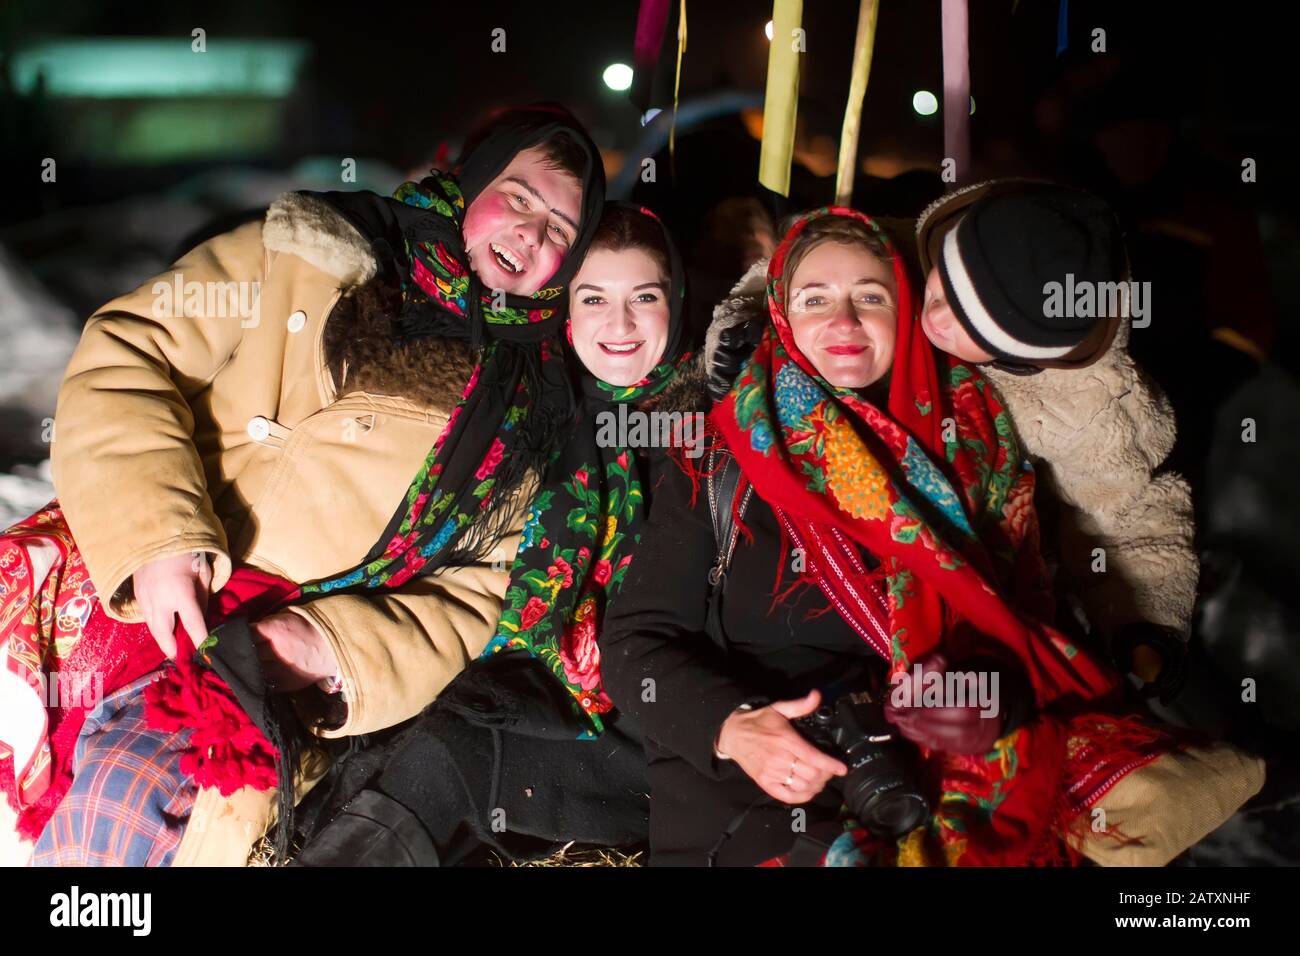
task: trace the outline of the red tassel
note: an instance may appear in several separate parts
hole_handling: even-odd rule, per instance
[[[181,770],[193,776],[199,787],[215,787],[226,797],[245,785],[261,792],[272,789],[277,785],[277,764],[280,754],[245,713],[224,681],[212,670],[194,665],[169,667],[161,678],[144,689],[146,723],[152,728],[164,731],[193,730],[188,749],[181,757]]]
[[[224,680],[215,671],[199,662],[203,655],[195,655],[193,642],[182,626],[176,632],[178,654],[174,666],[166,667],[161,677],[144,689],[146,725],[162,731],[192,730],[189,746],[179,761],[182,771],[192,776],[200,787],[216,787],[224,797],[245,786],[263,792],[277,787],[279,751],[254,724]],[[287,581],[243,567],[217,596],[219,613],[212,616],[212,621],[227,619],[236,609],[254,620],[296,593],[296,587]]]

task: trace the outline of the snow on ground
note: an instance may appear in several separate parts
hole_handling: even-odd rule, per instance
[[[12,473],[0,473],[0,529],[7,528],[17,521],[30,515],[54,498],[54,489],[50,479],[49,461],[45,460],[39,466],[17,465]]]
[[[51,295],[8,250],[0,245],[0,457],[12,460],[40,460],[48,455],[46,419],[52,418],[58,388],[64,369],[77,341],[80,324],[71,309]]]

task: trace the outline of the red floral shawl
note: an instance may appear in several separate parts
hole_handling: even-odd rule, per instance
[[[900,257],[872,219],[849,208],[833,207],[815,210],[792,226],[769,263],[767,300],[772,324],[731,390],[710,416],[759,495],[804,530],[834,529],[880,559],[887,598],[893,672],[904,671],[927,652],[943,648],[951,661],[978,648],[1008,651],[1026,669],[1041,715],[1005,738],[986,755],[929,754],[940,792],[930,824],[893,848],[877,848],[889,862],[903,856],[953,864],[1018,864],[1063,854],[1049,834],[1130,769],[1155,757],[1162,736],[1127,719],[1098,716],[1095,704],[1115,695],[1120,685],[1117,673],[1038,618],[1051,607],[1037,539],[1032,470],[1022,455],[1001,400],[976,370],[953,358],[936,354],[919,327],[910,284]],[[852,390],[829,385],[795,345],[785,308],[782,272],[793,240],[811,221],[824,216],[844,216],[866,223],[883,239],[893,258],[898,307],[898,324],[887,414]],[[816,575],[819,554],[807,554],[809,571]]]
[[[4,701],[7,717],[20,708],[36,714],[43,730],[17,754],[0,724],[0,791],[16,812],[18,834],[34,841],[72,783],[72,760],[77,737],[87,717],[112,693],[161,668],[166,660],[145,624],[117,622],[106,614],[56,500],[0,535],[0,667],[23,681],[28,691]],[[202,786],[215,786],[227,795],[245,784],[265,791],[276,785],[276,752],[212,671],[195,663],[190,654],[194,644],[179,624],[177,665],[146,688],[146,721],[157,730],[193,729],[180,766]],[[209,600],[205,621],[213,629],[233,616],[260,617],[294,591],[293,583],[250,567],[238,566],[226,586]],[[49,572],[38,573],[29,548],[48,548]]]

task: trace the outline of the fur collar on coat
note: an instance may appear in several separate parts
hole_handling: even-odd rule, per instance
[[[339,395],[358,390],[403,398],[428,407],[446,409],[457,402],[474,366],[473,355],[466,343],[444,338],[424,338],[400,346],[397,340],[396,317],[400,304],[400,292],[394,283],[377,278],[377,264],[369,241],[326,202],[309,193],[288,193],[270,206],[263,229],[263,242],[268,250],[296,255],[337,280],[343,293],[326,322],[323,339],[325,359]]]

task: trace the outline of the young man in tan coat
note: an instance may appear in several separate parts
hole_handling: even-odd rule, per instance
[[[397,344],[398,282],[385,265],[392,238],[368,233],[323,194],[289,194],[271,206],[265,218],[201,244],[162,275],[106,306],[90,319],[68,367],[58,404],[52,466],[59,502],[107,615],[119,621],[144,621],[164,652],[175,654],[174,624],[204,634],[203,607],[242,564],[298,582],[316,581],[355,567],[382,536],[470,383],[477,356],[466,339],[430,335]],[[323,738],[359,735],[391,726],[418,714],[483,647],[495,627],[529,492],[527,482],[506,502],[492,553],[417,576],[396,588],[319,596],[249,624],[266,672],[281,690],[300,690],[300,711],[318,717],[312,729]],[[145,784],[125,814],[180,817],[172,826],[128,826],[106,846],[96,844],[92,817],[122,799],[113,766],[100,773],[81,745],[111,738],[136,721],[137,697],[110,701],[109,713],[83,732],[74,784],[37,843],[37,863],[242,865],[271,818],[275,792],[199,790],[169,762]],[[545,285],[594,230],[604,192],[598,154],[579,125],[549,109],[544,122],[568,128],[566,134],[528,140],[465,190],[463,253],[484,288],[527,297]],[[299,770],[300,789],[320,776],[323,760],[309,753]],[[209,312],[214,290],[218,303],[254,302],[239,314]]]

